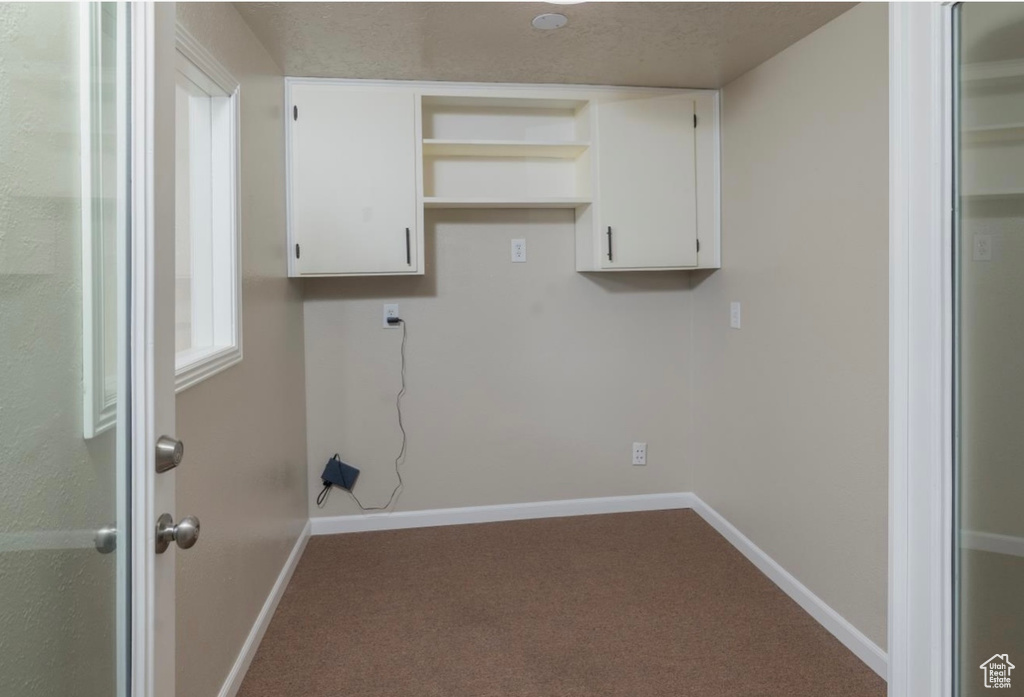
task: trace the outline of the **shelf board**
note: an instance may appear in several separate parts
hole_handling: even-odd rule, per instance
[[[965,143],[1006,141],[1011,140],[1024,140],[1024,123],[1011,123],[971,127],[964,128],[962,132]]]
[[[465,140],[423,139],[423,155],[428,156],[508,157],[568,159],[574,159],[587,150],[590,144],[586,142],[503,141],[499,140]]]
[[[985,201],[1010,200],[1024,197],[1024,190],[1006,190],[1002,191],[980,191],[964,192],[962,195],[963,198],[975,201]]]
[[[547,197],[525,198],[468,198],[446,197],[425,197],[423,201],[424,207],[430,209],[512,209],[571,209],[590,204],[591,198],[557,198]]]
[[[961,67],[961,79],[965,82],[977,82],[1008,79],[1019,79],[1024,78],[1024,59],[1009,60],[980,63],[966,64]]]

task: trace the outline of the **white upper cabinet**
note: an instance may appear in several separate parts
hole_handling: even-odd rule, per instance
[[[361,275],[422,273],[422,229],[417,201],[418,141],[417,95],[406,91],[370,91],[338,88],[329,84],[296,84],[291,86],[290,159],[290,210],[292,275]]]
[[[432,209],[475,208],[557,208],[573,211],[577,272],[708,269],[720,267],[718,93],[711,90],[678,90],[550,85],[501,85],[288,78],[289,208],[289,273],[295,277],[424,274],[424,214]]]
[[[596,130],[597,210],[597,229],[603,251],[600,262],[601,269],[645,269],[697,267],[697,226],[695,126],[693,97],[688,94],[605,102],[598,105]]]

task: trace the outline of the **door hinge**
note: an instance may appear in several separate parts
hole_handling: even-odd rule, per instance
[[[697,116],[698,115],[694,114],[693,119],[694,128],[698,127],[697,126]]]
[[[299,243],[295,243],[295,255],[297,259],[301,257],[300,247]]]
[[[298,109],[297,105],[293,105],[293,120],[297,121],[298,117]]]
[[[696,241],[696,250],[699,254],[700,250],[700,241],[698,238]]]

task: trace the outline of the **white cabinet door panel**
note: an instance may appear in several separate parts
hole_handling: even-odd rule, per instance
[[[291,221],[293,241],[300,245],[294,268],[300,275],[417,273],[418,267],[416,119],[415,96],[412,92],[379,92],[339,89],[331,85],[296,85],[291,88],[292,104],[298,112],[291,126]]]
[[[692,96],[681,95],[607,102],[598,104],[597,142],[599,189],[598,230],[603,247],[601,266],[608,269],[629,268],[689,267],[697,265],[696,177],[694,103]]]

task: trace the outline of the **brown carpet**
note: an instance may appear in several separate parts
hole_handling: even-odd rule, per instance
[[[598,697],[698,696],[703,697],[884,697],[886,684],[793,602],[692,511],[667,511],[539,520],[316,537],[311,540],[240,690],[239,697]]]

